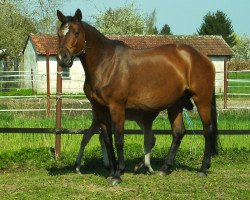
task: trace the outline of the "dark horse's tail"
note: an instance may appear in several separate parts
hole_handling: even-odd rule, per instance
[[[217,118],[217,114],[216,103],[215,90],[213,93],[211,105],[211,118],[212,126],[211,143],[211,151],[212,155],[217,155],[218,153],[218,131]]]

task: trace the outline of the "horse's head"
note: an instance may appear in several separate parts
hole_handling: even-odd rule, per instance
[[[57,57],[57,60],[59,64],[63,67],[71,67],[73,63],[73,61],[75,57],[85,53],[85,35],[82,24],[81,19],[82,21],[82,14],[80,10],[81,9],[77,9],[74,16],[64,16],[62,12],[58,10],[57,11],[57,16],[60,21],[62,23],[59,29],[58,28],[59,46]]]

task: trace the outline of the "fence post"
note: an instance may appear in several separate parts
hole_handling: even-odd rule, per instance
[[[51,105],[50,98],[51,100],[50,91],[50,71],[49,58],[49,54],[47,49],[46,51],[46,71],[47,87],[47,116],[50,116],[51,112]]]
[[[33,67],[31,67],[31,81],[32,91],[32,95],[34,95],[35,94],[34,89],[34,80]]]
[[[55,158],[57,161],[60,157],[61,147],[61,127],[62,109],[62,85],[61,68],[60,66],[57,62],[57,81],[56,98],[56,125],[55,142]]]
[[[228,88],[228,79],[227,81],[228,77],[227,63],[227,59],[225,59],[224,62],[224,109],[227,109],[227,99],[228,97],[227,98]]]

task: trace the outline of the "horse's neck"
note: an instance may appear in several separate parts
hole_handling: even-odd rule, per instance
[[[89,25],[84,24],[84,29],[85,29],[86,49],[86,54],[80,58],[84,68],[86,79],[86,81],[92,82],[95,78],[95,73],[98,67],[100,67],[100,63],[102,63],[105,55],[105,59],[108,59],[106,51],[110,51],[110,49],[115,48],[115,46],[110,44],[110,40],[106,38],[100,33],[95,29]]]

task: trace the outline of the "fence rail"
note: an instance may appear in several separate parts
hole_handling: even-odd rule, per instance
[[[87,129],[72,130],[66,129],[44,128],[0,128],[0,133],[8,134],[13,133],[18,133],[37,134],[43,133],[46,134],[84,134],[89,130]],[[218,130],[218,134],[221,135],[248,135],[250,134],[250,130]],[[173,131],[169,130],[163,130],[159,129],[157,130],[153,130],[152,132],[156,135],[171,135]],[[134,135],[139,135],[144,133],[140,130],[132,129],[127,129],[129,130],[124,130],[124,133],[129,135],[133,134]],[[186,133],[186,135],[202,135],[203,131],[201,130],[187,130]]]

